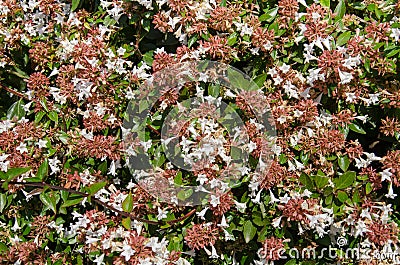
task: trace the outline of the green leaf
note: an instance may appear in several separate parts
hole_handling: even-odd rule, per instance
[[[57,124],[58,122],[58,116],[57,112],[53,111],[51,111],[47,114],[49,118],[49,119],[53,121]]]
[[[343,191],[339,191],[337,196],[339,200],[339,201],[343,203],[344,202],[348,199],[348,195]]]
[[[153,62],[154,58],[153,60],[153,55],[154,51],[150,51],[146,52],[143,56],[143,60],[148,66],[152,66]]]
[[[17,117],[19,119],[20,119],[25,116],[25,112],[26,113],[23,107],[24,105],[22,99],[11,105],[12,106],[8,109],[7,113],[7,117],[8,119],[12,119],[15,117]]]
[[[35,123],[39,123],[40,121],[46,113],[43,111],[39,111],[35,116]]]
[[[352,123],[349,125],[349,129],[357,133],[362,134],[366,134],[365,130],[361,127],[358,125],[354,123]]]
[[[343,173],[339,178],[335,180],[335,185],[336,189],[344,189],[352,185],[354,182],[356,178],[356,172],[352,171],[348,171],[348,172]]]
[[[46,207],[50,209],[55,213],[56,213],[56,205],[58,200],[57,199],[57,194],[59,200],[59,196],[57,193],[53,192],[48,192],[46,193],[41,193],[39,197],[40,199]]]
[[[98,182],[91,185],[87,188],[88,191],[90,195],[94,195],[95,194],[100,190],[106,186],[107,182],[105,181],[101,182]]]
[[[322,189],[323,188],[328,184],[329,180],[329,178],[325,176],[319,175],[317,174],[315,177],[315,182],[318,189]]]
[[[193,190],[191,189],[184,189],[180,190],[177,194],[177,198],[182,201],[184,201],[190,197],[193,193]]]
[[[189,39],[188,44],[188,48],[191,48],[192,45],[195,44],[198,39],[198,35],[197,34],[193,36]]]
[[[232,46],[237,43],[237,40],[238,34],[239,33],[235,32],[233,33],[229,36],[227,44],[230,46]]]
[[[132,229],[131,228],[131,221],[130,217],[125,217],[127,218],[122,219],[122,223],[123,227],[127,229],[128,230]]]
[[[46,176],[47,178],[48,172],[48,159],[46,158],[40,166],[37,172],[36,177],[42,181],[43,181]]]
[[[330,0],[320,0],[320,4],[325,7],[330,8]]]
[[[8,169],[8,170],[2,177],[2,179],[4,175],[7,178],[4,180],[10,181],[14,178],[23,174],[29,171],[30,169],[30,167],[26,167],[28,168],[14,168]]]
[[[255,83],[260,87],[262,87],[267,77],[267,73],[263,73],[263,74],[257,76],[254,80]]]
[[[122,207],[125,212],[131,212],[133,209],[133,197],[131,192],[130,191],[127,197],[126,197],[122,203]]]
[[[303,173],[302,173],[299,179],[299,180],[307,189],[312,190],[314,186],[313,183],[313,181],[311,179],[307,174]]]
[[[336,13],[335,21],[337,21],[343,18],[344,15],[346,11],[346,5],[345,0],[339,0],[339,2],[334,11],[334,13]]]
[[[3,212],[3,209],[6,207],[7,203],[7,198],[6,194],[1,193],[0,196],[0,212]]]
[[[264,14],[259,17],[259,21],[263,22],[264,21],[268,22],[268,23],[272,22],[275,18],[278,12],[278,7],[276,7],[274,8],[269,10],[267,9],[263,10],[265,11],[265,14]]]
[[[220,90],[220,86],[218,85],[210,85],[208,88],[208,94],[213,97],[216,98],[219,96]]]
[[[65,202],[60,206],[64,208],[72,206],[78,204],[82,202],[84,198],[82,197],[74,199],[73,199],[65,201]]]
[[[345,172],[346,172],[350,164],[350,163],[349,159],[347,155],[343,156],[340,156],[338,160],[339,167]]]
[[[336,43],[337,46],[342,46],[347,43],[347,42],[350,38],[351,37],[351,33],[350,31],[346,31],[344,32],[338,36]]]
[[[75,11],[79,6],[80,2],[80,0],[72,0],[72,2],[71,11]]]
[[[369,181],[366,185],[366,194],[370,194],[372,191],[373,190],[372,185]]]
[[[246,243],[250,242],[254,237],[257,231],[256,227],[252,224],[252,222],[248,220],[244,225],[243,232],[244,238]]]
[[[227,81],[232,85],[235,90],[235,92],[244,90],[249,91],[251,87],[250,84],[249,80],[245,79],[243,75],[243,74],[238,71],[228,68],[228,79]]]

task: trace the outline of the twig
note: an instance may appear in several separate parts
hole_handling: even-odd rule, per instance
[[[5,90],[10,93],[15,95],[21,98],[28,100],[28,96],[27,96],[24,94],[18,91],[12,89],[1,84],[0,83],[0,88]]]
[[[155,129],[155,128],[150,125],[147,125],[148,128],[152,130],[152,131],[158,135],[160,135],[160,132]]]
[[[131,213],[119,210],[112,206],[94,197],[91,197],[91,200],[95,203],[100,205],[112,211],[117,213],[121,216],[125,217],[129,217],[140,222],[146,223],[154,225],[162,225],[167,224],[172,225],[180,222],[186,219],[195,213],[196,209],[191,210],[190,212],[183,216],[179,218],[173,220],[165,221],[153,221],[141,218],[136,216]],[[55,190],[60,190],[65,191],[71,193],[80,195],[84,197],[88,197],[92,195],[72,189],[40,182],[29,182],[9,181],[8,184],[15,185],[21,185],[29,187],[48,188]],[[7,181],[0,181],[1,185]]]

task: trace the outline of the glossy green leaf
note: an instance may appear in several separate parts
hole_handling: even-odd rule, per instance
[[[352,171],[349,171],[344,173],[337,179],[335,179],[335,184],[336,189],[344,189],[352,185],[354,182],[356,178],[356,172]]]
[[[248,220],[249,221],[246,221],[243,228],[243,232],[244,238],[246,243],[250,242],[254,237],[257,231],[256,227],[252,224],[252,222]]]
[[[133,209],[133,197],[131,192],[129,192],[129,193],[122,203],[122,209],[126,212],[131,212]]]
[[[343,203],[344,202],[348,199],[348,197],[347,193],[343,191],[339,191],[337,196],[339,200],[339,201]]]
[[[132,229],[131,228],[131,221],[130,217],[125,217],[127,218],[123,218],[121,224],[122,222],[123,227],[127,229],[128,230]]]
[[[345,172],[346,172],[350,164],[350,163],[349,159],[347,155],[343,156],[340,156],[338,159],[338,164],[341,169]]]
[[[41,193],[39,197],[40,199],[47,208],[50,209],[56,214],[57,195],[59,199],[59,195],[55,192],[48,192],[46,193]]]
[[[20,119],[25,116],[26,113],[23,107],[24,107],[24,104],[22,100],[18,100],[17,102],[13,103],[9,109],[8,108],[7,117],[8,119],[12,119],[15,117],[17,117],[19,119]]]
[[[339,2],[334,11],[335,15],[336,13],[335,21],[337,21],[341,19],[342,19],[345,14],[346,10],[346,5],[345,0],[339,0]]]
[[[7,198],[6,194],[2,193],[0,193],[0,212],[4,212],[3,211],[7,204]]]
[[[352,123],[349,125],[349,129],[357,133],[362,134],[366,134],[365,130],[361,127],[358,125],[354,123]]]
[[[104,182],[98,182],[91,185],[87,188],[88,191],[90,195],[94,195],[95,194],[100,190],[106,186],[107,182],[103,181]]]
[[[43,162],[38,169],[37,174],[36,172],[36,177],[42,181],[47,177],[48,173],[48,159],[46,158]]]
[[[350,38],[351,37],[351,33],[350,31],[346,31],[344,32],[338,36],[336,43],[337,46],[341,46],[345,45]]]

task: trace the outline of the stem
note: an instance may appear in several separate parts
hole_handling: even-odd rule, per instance
[[[112,206],[94,197],[91,197],[91,200],[95,203],[104,207],[124,217],[129,217],[140,222],[156,225],[161,225],[168,224],[172,225],[180,222],[186,219],[195,213],[196,209],[191,210],[190,212],[183,216],[179,218],[173,220],[165,221],[153,221],[145,219],[135,216],[131,213],[119,210]],[[80,195],[84,197],[88,197],[92,195],[72,189],[66,188],[59,186],[48,184],[40,182],[27,182],[11,181],[6,182],[12,185],[20,185],[30,187],[49,188],[55,190],[60,190],[65,191],[71,193]],[[7,181],[0,181],[1,185]]]
[[[28,100],[28,97],[22,93],[12,89],[1,84],[0,83],[0,88],[5,90],[10,93],[24,99]]]

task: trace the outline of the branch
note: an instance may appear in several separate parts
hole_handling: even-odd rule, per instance
[[[27,96],[24,94],[18,91],[12,89],[1,84],[0,83],[0,88],[5,90],[10,93],[26,100],[28,100],[28,96]]]
[[[173,220],[165,221],[153,221],[141,218],[136,216],[131,213],[119,210],[112,206],[94,197],[91,197],[91,200],[95,203],[100,205],[124,217],[129,217],[134,220],[145,223],[156,225],[162,225],[167,224],[172,225],[180,222],[186,219],[195,213],[196,209],[191,210],[190,212],[183,216],[179,218]],[[90,197],[91,195],[87,193],[82,192],[72,189],[66,188],[59,186],[48,184],[40,182],[29,182],[9,181],[8,184],[15,185],[20,185],[30,187],[49,188],[55,190],[60,190],[65,191],[71,193],[80,195],[84,197]],[[7,181],[0,181],[1,185]]]

